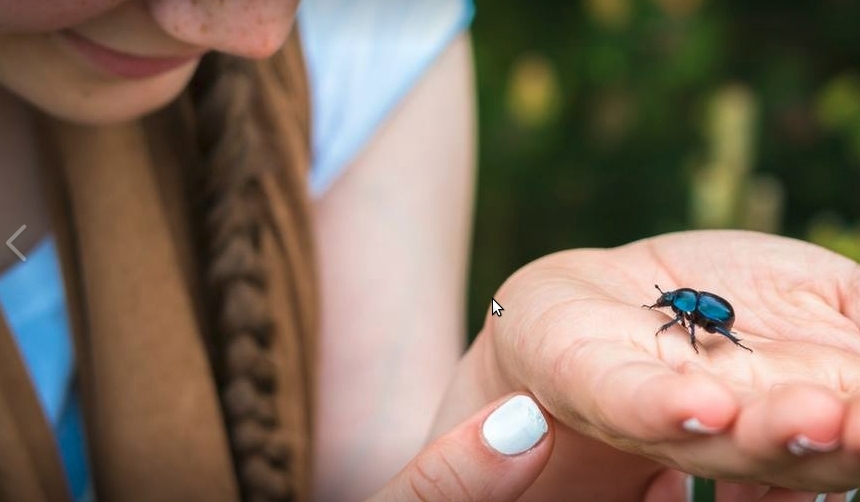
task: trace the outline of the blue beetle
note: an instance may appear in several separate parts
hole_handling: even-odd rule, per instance
[[[673,320],[661,326],[655,336],[676,324],[689,329],[691,343],[697,354],[695,326],[698,325],[710,333],[718,333],[728,338],[736,345],[752,352],[751,349],[741,344],[740,339],[733,335],[731,331],[735,318],[734,309],[728,301],[721,297],[712,293],[685,288],[664,292],[655,283],[655,288],[662,294],[653,305],[641,305],[649,309],[665,307],[671,307],[672,311],[676,314]]]

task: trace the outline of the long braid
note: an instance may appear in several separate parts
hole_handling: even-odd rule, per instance
[[[206,284],[210,294],[211,311],[216,313],[211,327],[215,337],[213,358],[220,383],[222,405],[232,446],[237,477],[245,501],[285,501],[294,499],[295,491],[290,450],[284,438],[275,403],[276,371],[270,352],[273,322],[267,298],[267,283],[263,265],[261,235],[268,220],[261,176],[278,159],[266,141],[259,114],[261,110],[254,63],[225,55],[212,54],[205,57],[195,78],[193,94],[199,145],[203,163],[204,200],[201,215],[205,228],[205,258],[208,262]]]

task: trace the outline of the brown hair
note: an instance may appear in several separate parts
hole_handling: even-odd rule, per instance
[[[210,335],[210,351],[232,449],[235,469],[244,501],[258,501],[303,499],[300,488],[308,485],[307,480],[295,479],[309,472],[309,467],[295,464],[309,461],[306,453],[293,451],[291,437],[295,435],[280,418],[276,398],[279,391],[277,372],[281,370],[272,354],[273,318],[271,301],[267,300],[269,279],[262,260],[262,233],[274,223],[262,180],[267,171],[277,170],[289,211],[287,232],[280,232],[286,252],[293,307],[293,329],[298,337],[309,337],[315,326],[315,311],[309,202],[306,193],[309,152],[309,119],[308,92],[300,49],[294,34],[282,57],[258,63],[220,54],[206,55],[190,87],[197,141],[201,161],[196,173],[191,173],[190,187],[197,192],[195,216],[203,268]],[[296,403],[308,411],[312,402]],[[277,113],[290,113],[290,118],[272,116]],[[275,106],[278,99],[286,106]]]
[[[64,276],[90,460],[97,497],[107,500],[212,500],[234,502],[237,486],[246,501],[310,500],[317,294],[307,181],[310,156],[309,95],[298,34],[295,28],[287,44],[271,58],[253,63],[222,55],[207,55],[187,92],[163,110],[138,121],[108,126],[82,126],[43,116],[46,184]],[[65,486],[59,456],[43,455],[45,483]],[[32,423],[34,437],[51,438],[48,423]],[[230,477],[230,450],[236,475]],[[52,441],[38,443],[50,451]]]

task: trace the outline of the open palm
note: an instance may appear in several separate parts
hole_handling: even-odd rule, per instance
[[[530,390],[568,430],[561,431],[550,467],[534,489],[535,498],[545,498],[566,479],[575,480],[584,497],[592,484],[595,490],[620,466],[639,494],[648,478],[667,465],[699,476],[821,491],[847,490],[860,484],[860,269],[853,261],[803,242],[751,232],[705,231],[666,235],[607,250],[576,250],[550,255],[521,269],[504,284],[496,297],[505,307],[505,317],[490,319],[482,336],[490,341],[501,382]],[[658,283],[665,291],[686,287],[717,294],[732,303],[736,314],[734,330],[752,354],[720,335],[697,330],[699,353],[692,348],[688,332],[677,324],[655,337],[656,330],[671,319],[671,309],[645,310],[659,295],[652,285]]]

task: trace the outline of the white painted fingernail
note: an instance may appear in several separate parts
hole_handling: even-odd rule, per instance
[[[693,417],[686,420],[682,423],[683,429],[689,432],[711,435],[719,433],[721,429],[706,426],[697,418]]]
[[[814,502],[825,502],[827,494],[818,494]]]
[[[858,493],[858,489],[854,489],[846,493],[846,501],[849,502],[855,502],[855,499]]]
[[[482,434],[488,445],[500,453],[506,455],[516,455],[527,451],[535,446],[548,431],[548,425],[538,406],[530,397],[523,395],[517,395],[508,400],[491,413],[485,421],[482,428]]]
[[[829,443],[822,443],[813,440],[804,435],[797,435],[788,443],[787,447],[790,452],[797,456],[802,456],[811,453],[826,453],[834,451],[839,447],[839,441],[835,440]]]

